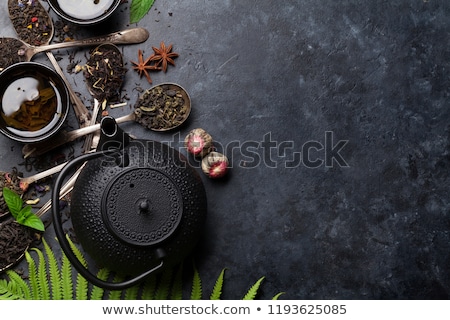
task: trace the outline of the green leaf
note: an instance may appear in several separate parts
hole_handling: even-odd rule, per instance
[[[46,262],[43,254],[42,251],[36,248],[32,248],[31,250],[37,253],[38,257],[37,274],[38,275],[37,280],[37,284],[39,289],[40,295],[40,299],[43,300],[49,300],[50,298],[50,287],[49,282],[47,276],[47,271]]]
[[[278,300],[278,299],[281,295],[285,294],[285,292],[281,292],[277,294],[271,299],[274,300]]]
[[[24,220],[23,222],[17,221],[20,223],[24,225],[43,232],[45,231],[45,227],[43,223],[40,218],[35,215],[35,214],[31,212],[31,207],[28,215],[24,215]]]
[[[191,300],[201,300],[202,298],[202,284],[200,276],[198,271],[194,264],[194,271],[192,287],[191,294]]]
[[[62,291],[62,299],[67,300],[72,300],[73,298],[73,290],[72,269],[71,264],[70,262],[65,254],[63,254],[62,259],[61,277]]]
[[[156,286],[157,280],[155,275],[152,275],[148,277],[143,284],[142,295],[141,299],[142,298],[144,300],[154,300],[155,296]]]
[[[259,288],[261,284],[265,277],[261,277],[248,291],[246,295],[243,298],[243,300],[254,300],[258,291]]]
[[[135,285],[125,290],[124,299],[125,300],[136,300],[138,299],[139,289],[139,285]]]
[[[167,300],[169,295],[170,290],[172,281],[172,273],[173,273],[172,269],[166,269],[162,274],[159,280],[155,295],[155,300]]]
[[[183,283],[182,279],[183,271],[183,263],[181,263],[174,277],[173,282],[170,299],[173,300],[182,300],[182,287]]]
[[[32,294],[31,299],[35,300],[39,300],[41,298],[39,289],[38,284],[38,275],[35,261],[34,260],[31,256],[27,250],[25,253],[25,257],[28,264],[29,277],[29,281],[31,286],[31,292]]]
[[[154,0],[133,0],[131,4],[130,11],[130,23],[136,23],[140,21],[148,12],[152,6],[154,2]]]
[[[25,282],[25,281],[18,273],[13,270],[7,270],[6,273],[8,276],[11,282],[15,282],[17,284],[17,288],[20,290],[15,294],[22,299],[29,300],[31,297],[31,293],[29,285]]]
[[[80,249],[78,249],[70,238],[68,234],[66,234],[66,238],[69,243],[70,247],[72,250],[74,254],[82,265],[86,268],[88,267],[87,264],[87,262]]]
[[[76,281],[76,290],[75,288],[76,295],[75,299],[78,300],[87,300],[88,294],[88,282],[81,274],[77,274]]]
[[[14,286],[11,281],[7,281],[3,279],[0,279],[0,300],[20,300],[24,298],[19,294],[21,293],[16,293]]]
[[[220,299],[222,292],[223,284],[224,280],[224,276],[226,268],[223,268],[214,286],[213,290],[212,294],[211,292],[210,300],[220,300]]]
[[[23,201],[19,195],[13,191],[5,187],[3,189],[3,196],[7,205],[9,210],[14,218],[18,223],[35,229],[43,232],[45,231],[45,227],[43,223],[37,216],[33,214],[31,206],[23,207]]]
[[[21,210],[23,205],[23,201],[19,195],[13,191],[8,188],[4,187],[3,190],[3,196],[10,212],[15,219],[17,220],[17,218]]]
[[[52,294],[52,300],[60,300],[62,297],[60,271],[58,265],[58,263],[54,254],[47,242],[46,242],[44,238],[42,238],[42,240],[47,257],[48,261],[48,266],[51,286]]]
[[[90,297],[90,300],[101,300],[103,299],[104,291],[106,291],[102,288],[97,286],[93,286]],[[97,273],[97,277],[102,280],[105,281],[107,280],[110,274],[110,272],[109,270],[105,268],[101,268]]]
[[[113,290],[109,291],[108,299],[111,300],[120,300],[122,296],[123,291],[121,290]],[[123,280],[123,279],[120,275],[116,274],[115,273],[113,280],[113,282],[117,283],[118,282],[122,282]]]

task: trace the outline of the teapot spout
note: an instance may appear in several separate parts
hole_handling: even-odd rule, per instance
[[[111,116],[107,116],[102,118],[100,126],[101,132],[99,142],[97,147],[97,151],[104,151],[112,149],[117,149],[121,150],[129,144],[130,140],[130,136],[119,127],[115,119]]]

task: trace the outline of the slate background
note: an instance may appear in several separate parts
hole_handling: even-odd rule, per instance
[[[259,277],[266,276],[259,298],[268,299],[283,290],[283,299],[448,299],[450,292],[450,241],[449,165],[450,161],[449,58],[450,2],[430,0],[368,1],[236,1],[232,0],[210,1],[157,1],[148,15],[137,24],[150,30],[150,37],[145,44],[122,46],[125,61],[137,60],[137,49],[144,49],[147,56],[162,41],[174,44],[174,50],[181,55],[167,73],[152,73],[153,83],[176,82],[187,89],[192,99],[193,111],[187,124],[177,132],[160,134],[144,130],[134,123],[123,125],[123,129],[140,138],[160,140],[180,149],[185,135],[193,128],[202,127],[210,133],[229,158],[232,166],[229,176],[223,181],[204,180],[208,198],[208,218],[202,242],[195,254],[206,297],[222,267],[227,267],[223,298],[238,300]],[[0,136],[0,170],[8,171],[16,165],[28,175],[36,171],[36,165],[26,173],[20,153],[21,145]],[[79,38],[128,28],[129,3],[125,3],[109,21],[94,28],[81,27],[76,31]],[[146,80],[130,69],[126,77],[124,92],[129,98],[129,106],[111,111],[114,116],[127,114],[138,97],[135,87],[149,88]],[[81,74],[66,74],[88,106],[93,104]],[[63,69],[69,62],[69,53],[84,64],[88,49],[56,51]],[[1,36],[14,36],[5,1],[0,4]],[[75,156],[81,153],[81,143],[72,144]],[[71,113],[66,128],[78,126]],[[62,148],[46,158],[58,153],[70,154],[70,148]],[[44,54],[33,59],[49,64]],[[49,228],[45,236],[51,241],[54,229]],[[316,167],[307,166],[308,161],[315,161]],[[335,146],[335,161],[330,156]]]

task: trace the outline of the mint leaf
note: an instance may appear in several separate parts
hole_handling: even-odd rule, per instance
[[[31,212],[29,213],[32,214],[28,216],[25,220],[23,224],[24,225],[43,232],[45,231],[45,227],[41,219]]]
[[[23,201],[19,195],[13,191],[8,188],[4,187],[3,190],[3,196],[10,212],[15,219],[17,220],[17,218],[21,210],[23,205]]]
[[[130,23],[136,23],[140,21],[148,12],[152,6],[154,2],[154,0],[132,0],[131,6],[130,9]]]
[[[27,206],[23,207],[23,201],[19,195],[13,191],[5,187],[3,189],[3,196],[7,205],[9,210],[14,218],[18,223],[35,229],[41,231],[45,231],[45,227],[43,223],[40,218],[35,215],[32,211],[31,206]]]
[[[21,224],[35,229],[41,231],[45,231],[45,227],[42,221],[32,212],[32,208],[29,205],[23,208],[22,208],[18,216],[17,221],[17,222]]]

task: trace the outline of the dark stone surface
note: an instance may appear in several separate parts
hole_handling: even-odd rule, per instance
[[[151,133],[130,122],[122,127],[139,138],[160,140],[178,148],[189,130],[200,126],[209,132],[229,158],[232,168],[228,177],[220,181],[204,180],[208,198],[208,219],[204,239],[195,254],[206,295],[223,267],[227,268],[223,298],[240,299],[259,277],[266,276],[260,298],[268,299],[283,290],[285,299],[448,299],[450,294],[450,230],[449,171],[450,159],[449,58],[450,2],[433,0],[369,1],[202,1],[156,1],[150,12],[138,25],[148,28],[151,37],[145,44],[122,47],[126,62],[137,59],[137,49],[144,49],[147,57],[161,41],[172,44],[180,56],[167,73],[152,73],[154,85],[164,81],[180,83],[192,97],[193,111],[188,123],[175,133]],[[124,4],[108,24],[78,30],[80,37],[114,31],[128,27],[129,4]],[[21,162],[20,145],[0,136],[0,170],[8,170]],[[137,99],[136,85],[147,89],[146,79],[129,70],[124,87],[131,107]],[[87,105],[92,102],[80,73],[69,77]],[[87,49],[59,51],[62,67],[68,63],[68,52],[84,63]],[[7,19],[1,19],[2,35],[15,35]],[[127,114],[129,107],[110,111],[112,115]],[[5,17],[7,3],[1,3],[0,12]],[[67,126],[78,127],[72,115]],[[75,155],[81,153],[80,144],[74,144]],[[43,54],[34,60],[48,63]],[[50,239],[54,236],[50,227],[46,236]]]

